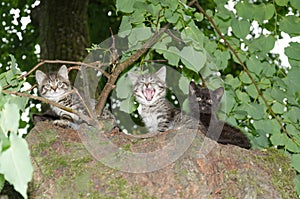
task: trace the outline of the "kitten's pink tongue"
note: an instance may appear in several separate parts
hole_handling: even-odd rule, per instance
[[[154,95],[154,89],[146,88],[143,92],[143,93],[145,97],[148,101],[151,101]]]

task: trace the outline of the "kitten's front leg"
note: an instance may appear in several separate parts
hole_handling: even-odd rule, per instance
[[[78,127],[78,125],[74,123],[72,117],[70,115],[64,114],[63,114],[61,118],[61,119],[53,121],[54,125],[56,125],[62,127],[62,128],[71,127],[71,128],[76,130]]]

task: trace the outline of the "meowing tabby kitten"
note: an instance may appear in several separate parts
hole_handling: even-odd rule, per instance
[[[138,75],[129,71],[128,75],[132,82],[134,95],[138,103],[139,103],[138,112],[142,118],[143,121],[150,132],[155,132],[157,131],[162,132],[176,127],[182,125],[188,124],[192,125],[193,121],[190,121],[190,118],[181,113],[181,111],[172,106],[169,101],[165,99],[166,95],[166,67],[161,67],[157,72],[152,74]]]
[[[78,95],[74,93],[71,93],[72,87],[69,80],[67,67],[64,65],[60,67],[57,73],[52,73],[46,74],[38,69],[36,72],[36,80],[38,84],[39,91],[41,96],[49,100],[53,101],[70,108],[86,115],[86,109],[83,104]],[[73,128],[77,128],[79,126],[75,124],[83,121],[78,115],[66,111],[61,109],[54,106],[51,106],[52,111],[62,119],[58,120],[55,120],[54,123],[60,126],[69,126]],[[114,119],[113,115],[109,111],[105,109],[102,114],[101,119]],[[95,105],[95,100],[89,99],[89,103],[90,103],[93,109]]]
[[[250,149],[251,145],[248,139],[241,131],[234,127],[217,119],[217,114],[218,108],[222,97],[224,93],[224,89],[225,88],[221,87],[213,91],[212,91],[207,88],[202,88],[198,86],[194,82],[190,82],[189,93],[189,100],[190,110],[195,110],[199,109],[199,112],[195,111],[191,111],[192,117],[199,119],[202,124],[206,127],[207,130],[206,135],[220,143],[225,144],[230,144],[239,146],[243,148]]]

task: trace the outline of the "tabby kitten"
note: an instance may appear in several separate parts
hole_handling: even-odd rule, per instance
[[[78,95],[74,93],[71,93],[72,87],[69,80],[67,67],[64,65],[60,67],[57,73],[52,73],[46,74],[38,69],[36,72],[36,80],[38,84],[39,91],[41,96],[47,99],[55,102],[84,114],[86,114],[86,109],[83,104]],[[54,124],[61,126],[69,126],[73,128],[77,128],[79,126],[75,124],[83,121],[79,116],[73,113],[68,112],[57,107],[51,105],[51,108],[54,113],[59,116],[60,119],[54,121]],[[92,101],[92,106],[96,105]]]
[[[181,111],[172,106],[166,98],[166,67],[163,67],[155,73],[151,74],[138,75],[129,71],[128,75],[132,82],[134,95],[138,103],[139,103],[138,112],[142,118],[143,121],[150,132],[157,132],[155,131],[163,132],[170,129],[180,127],[188,124],[192,126],[193,121],[188,117],[181,113]]]
[[[247,137],[238,129],[222,121],[217,118],[217,113],[221,99],[224,93],[224,89],[225,88],[221,87],[213,91],[212,91],[207,88],[197,86],[194,82],[190,82],[189,91],[189,103],[192,117],[199,119],[201,123],[207,128],[206,135],[211,138],[222,144],[230,144],[239,146],[243,148],[250,149],[251,145]],[[194,111],[198,109],[200,111]]]

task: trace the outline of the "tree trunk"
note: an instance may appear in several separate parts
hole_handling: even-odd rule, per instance
[[[88,0],[42,0],[40,5],[34,9],[31,16],[32,16],[33,23],[38,25],[40,34],[39,38],[41,50],[40,59],[49,59],[53,60],[57,59],[75,61],[83,60],[87,54],[86,49],[90,45],[88,27],[88,18],[87,14],[88,8]],[[48,71],[57,69],[57,66],[53,65],[48,65],[44,71]]]
[[[296,173],[289,167],[289,159],[274,149],[265,151],[249,150],[229,145],[220,145],[214,141],[207,139],[204,143],[202,134],[197,134],[189,148],[183,152],[178,158],[163,167],[143,172],[143,168],[153,168],[173,155],[175,151],[169,151],[161,156],[156,157],[157,161],[149,162],[145,165],[142,159],[135,164],[128,162],[128,167],[133,166],[140,172],[122,171],[123,165],[118,168],[111,168],[98,159],[99,155],[104,154],[109,147],[103,151],[99,150],[100,144],[100,133],[93,137],[93,132],[76,132],[72,130],[56,127],[47,122],[39,122],[27,137],[30,148],[35,171],[33,180],[31,184],[30,198],[87,198],[189,198],[193,199],[222,198],[296,198],[293,182]],[[164,148],[174,137],[174,132],[166,132],[154,137],[144,139],[132,138],[115,130],[105,136],[120,149],[124,149],[122,153],[107,155],[104,160],[114,159],[122,161],[122,155],[134,152],[142,154]],[[188,134],[184,134],[174,145],[184,143]],[[88,146],[87,141],[96,144]]]

